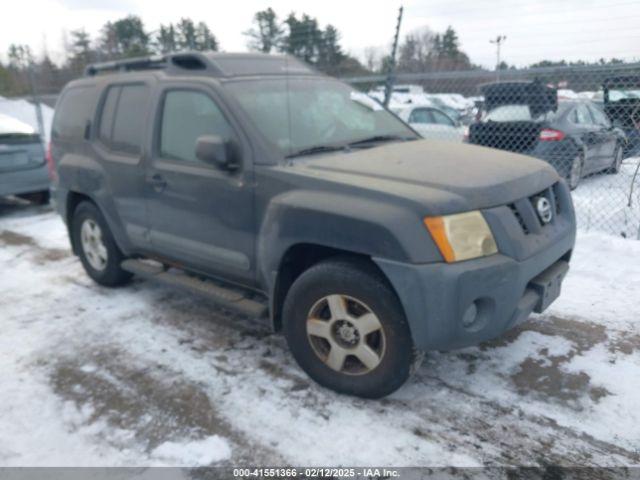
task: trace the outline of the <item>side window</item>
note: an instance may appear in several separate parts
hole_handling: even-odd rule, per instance
[[[148,104],[149,92],[149,88],[145,85],[123,85],[117,102],[111,137],[111,145],[113,149],[134,155],[138,155],[140,152],[144,133],[145,119]]]
[[[195,150],[197,138],[203,135],[218,135],[225,139],[230,139],[232,135],[232,129],[223,114],[213,100],[207,95],[201,92],[184,90],[174,90],[166,93],[163,104],[159,140],[159,152],[162,157],[191,162],[199,162],[195,154]]]
[[[599,108],[589,104],[589,108],[596,124],[607,128],[611,126],[611,124],[605,113],[600,110]]]
[[[581,125],[586,125],[593,124],[593,121],[589,112],[585,105],[579,104],[575,109],[573,115],[574,123]]]
[[[121,87],[117,86],[113,86],[108,89],[103,105],[98,128],[98,137],[102,143],[103,143],[107,146],[111,146],[111,141],[116,107],[120,93]]]
[[[409,123],[426,124],[434,123],[431,113],[428,109],[422,108],[417,108],[412,111],[409,119]]]
[[[441,125],[454,126],[453,122],[448,116],[441,112],[434,110],[431,112],[434,118],[435,122],[436,123]]]
[[[95,87],[91,86],[85,87],[74,87],[69,89],[64,93],[56,110],[52,128],[52,137],[67,140],[80,140],[84,138],[85,130],[88,122],[92,115],[95,93]]]

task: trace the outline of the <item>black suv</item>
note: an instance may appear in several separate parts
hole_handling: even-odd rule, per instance
[[[367,397],[381,397],[401,387],[425,350],[463,347],[494,337],[548,306],[558,296],[575,240],[575,221],[569,190],[551,166],[532,158],[481,147],[423,140],[406,124],[369,97],[334,79],[320,75],[292,57],[249,54],[183,53],[90,66],[84,78],[69,83],[56,108],[51,149],[57,175],[53,187],[57,208],[68,226],[73,249],[94,281],[106,286],[123,285],[134,273],[203,294],[225,307],[256,317],[269,316],[276,330],[283,329],[292,353],[305,371],[318,382],[337,391]]]

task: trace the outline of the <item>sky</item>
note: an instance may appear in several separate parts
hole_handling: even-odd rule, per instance
[[[292,11],[317,17],[322,26],[331,22],[342,34],[342,44],[346,51],[363,59],[366,47],[378,47],[383,54],[388,52],[393,37],[399,2],[364,0],[242,0],[230,3],[195,0],[166,1],[162,0],[5,0],[0,21],[0,60],[6,60],[6,51],[11,43],[29,44],[39,56],[45,49],[57,63],[64,59],[64,40],[72,29],[84,28],[95,37],[104,23],[131,14],[139,15],[148,30],[156,30],[161,23],[174,22],[183,16],[208,23],[225,51],[245,51],[247,39],[242,33],[250,27],[254,12],[271,6],[282,18]],[[524,66],[543,59],[591,60],[613,57],[640,61],[640,0],[405,0],[401,37],[417,29],[428,27],[434,31],[442,31],[450,24],[458,32],[462,47],[474,63],[491,68],[496,64],[496,47],[488,41],[500,34],[507,37],[502,47],[502,60],[517,66]]]

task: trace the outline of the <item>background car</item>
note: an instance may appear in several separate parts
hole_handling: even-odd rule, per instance
[[[604,81],[604,92],[603,96],[604,110],[615,125],[623,130],[627,137],[627,143],[624,150],[624,158],[639,155],[640,155],[640,76],[626,76],[610,78]]]
[[[505,82],[489,84],[482,87],[485,98],[486,111],[480,120],[469,127],[469,143],[473,143],[530,155],[546,160],[567,180],[571,188],[575,189],[583,176],[600,171],[619,172],[627,137],[620,128],[614,127],[603,111],[591,101],[577,100],[558,102],[556,90],[535,82]]]
[[[429,139],[445,140],[458,142],[462,142],[464,133],[461,127],[452,118],[442,111],[436,108],[425,105],[403,105],[401,106],[392,106],[391,110],[399,116],[403,120],[408,123],[423,137]]]
[[[49,177],[43,145],[40,137],[31,126],[5,114],[0,114],[0,196],[16,195],[38,203],[47,203],[49,198]]]

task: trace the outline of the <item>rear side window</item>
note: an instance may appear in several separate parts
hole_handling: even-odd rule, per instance
[[[101,142],[111,149],[116,151],[134,155],[140,154],[143,137],[149,97],[149,87],[141,84],[131,85],[113,86],[108,89],[102,109],[98,132],[98,136]]]
[[[52,138],[57,139],[70,140],[75,141],[83,139],[89,121],[92,116],[95,94],[95,86],[85,86],[83,87],[73,87],[65,91],[56,110],[52,128]]]
[[[102,108],[102,112],[99,124],[98,137],[105,145],[111,145],[111,140],[114,120],[114,116],[121,88],[119,87],[109,87],[106,98]]]

